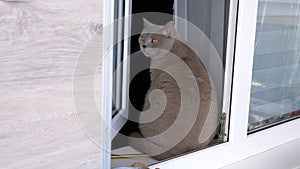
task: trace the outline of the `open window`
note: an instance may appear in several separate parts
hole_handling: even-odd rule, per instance
[[[124,136],[128,136],[133,132],[139,131],[137,122],[140,114],[143,110],[146,94],[151,84],[150,65],[151,60],[140,52],[139,36],[143,29],[143,17],[156,25],[165,25],[168,21],[173,21],[176,29],[183,40],[187,41],[196,52],[199,60],[211,78],[212,82],[215,86],[217,95],[217,121],[218,125],[214,140],[211,146],[219,144],[228,141],[228,119],[230,110],[231,84],[233,55],[232,51],[227,51],[228,40],[229,2],[228,0],[220,1],[179,1],[175,0],[161,1],[143,1],[133,0],[129,3],[126,1],[115,1],[115,10],[114,15],[116,20],[114,30],[114,36],[116,43],[113,50],[114,65],[113,96],[113,106],[112,127],[116,132],[112,132],[112,167],[127,165],[137,160],[148,165],[160,162],[143,153],[130,147]],[[126,9],[132,14],[127,21],[130,21],[125,29],[126,25],[122,17],[125,17]],[[125,30],[129,30],[130,36],[126,37]],[[233,45],[233,41],[231,41],[229,45]]]
[[[220,168],[296,139],[300,137],[298,130],[300,128],[298,96],[299,70],[299,2],[295,0],[287,2],[283,0],[255,0],[251,1],[235,0],[194,0],[140,1],[136,0],[112,1],[106,0],[106,18],[111,22],[116,19],[113,31],[107,39],[113,38],[119,43],[115,43],[111,57],[113,61],[109,63],[114,78],[105,89],[111,89],[112,97],[106,97],[113,101],[113,106],[106,110],[105,117],[113,131],[107,135],[108,128],[103,129],[105,141],[105,148],[111,150],[104,152],[103,162],[103,168],[109,168],[119,166],[127,166],[135,162],[141,162],[151,166],[149,168],[173,169],[190,168],[199,168],[199,164],[204,168]],[[182,39],[187,41],[198,54],[199,58],[215,85],[218,96],[218,111],[219,127],[215,139],[215,143],[203,150],[197,149],[162,161],[156,160],[132,148],[126,140],[119,138],[128,137],[132,132],[139,131],[138,114],[142,112],[146,94],[151,84],[151,76],[148,69],[151,61],[141,53],[138,40],[143,28],[143,18],[157,25],[163,25],[170,21],[174,21],[175,27]],[[125,16],[124,20],[118,20]],[[107,90],[108,96],[111,91]]]

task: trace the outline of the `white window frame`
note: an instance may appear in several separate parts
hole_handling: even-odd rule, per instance
[[[122,39],[123,41],[123,49],[122,53],[118,53],[118,55],[123,55],[122,70],[122,71],[118,70],[118,73],[116,77],[116,81],[118,82],[122,81],[122,86],[118,85],[117,93],[118,91],[122,93],[118,97],[121,97],[122,100],[119,106],[119,110],[117,114],[113,117],[111,127],[112,127],[111,134],[112,139],[117,135],[116,131],[120,131],[126,122],[128,117],[128,105],[129,101],[127,96],[129,95],[129,84],[130,78],[129,74],[130,66],[130,59],[128,59],[128,58],[130,54],[130,40],[126,37],[129,37],[131,28],[130,21],[130,17],[127,17],[130,15],[131,11],[131,1],[125,1],[125,4],[122,4],[125,6],[124,11],[124,19],[119,19],[116,21],[109,22],[110,26],[113,27],[119,27],[117,28],[118,38],[114,43],[121,42]],[[110,12],[113,14],[109,14],[114,16],[114,10],[116,5],[110,5],[110,7],[113,7]],[[120,27],[117,26],[119,25],[124,25],[124,30],[120,32]],[[108,56],[113,58],[113,55]],[[121,4],[121,0],[119,2],[119,4]],[[113,1],[115,0],[110,0]]]
[[[187,168],[191,169],[206,168],[213,168],[218,169],[278,146],[300,138],[300,119],[296,119],[249,135],[247,130],[250,101],[251,82],[254,53],[254,47],[256,28],[256,23],[258,0],[231,0],[230,5],[230,14],[228,34],[228,39],[227,54],[231,56],[234,52],[234,69],[232,82],[231,101],[229,121],[229,141],[197,152],[192,153],[169,160],[150,166],[150,169],[160,168],[161,169],[178,169]],[[108,61],[104,63],[103,70],[104,75],[103,84],[103,116],[105,120],[108,120],[108,124],[111,125],[111,106],[111,94],[109,93],[111,88],[111,73],[109,67],[112,62]],[[104,0],[105,4],[104,17],[104,24],[112,23],[112,15],[114,8],[113,0]],[[102,128],[102,138],[106,138],[103,142],[106,148],[110,148],[110,133],[107,128]],[[102,168],[110,168],[110,153],[102,153]],[[229,70],[225,70],[225,85],[227,78],[232,76]],[[110,36],[105,36],[104,50],[109,40]],[[226,88],[231,88],[231,86],[225,86],[224,96],[231,94],[226,92]],[[236,15],[238,19],[236,29],[234,24]],[[238,9],[232,8],[238,5]],[[230,43],[235,41],[235,45]]]

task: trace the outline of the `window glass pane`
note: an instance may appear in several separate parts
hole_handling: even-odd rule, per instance
[[[259,0],[256,33],[254,60],[252,80],[251,95],[249,120],[248,131],[253,132],[289,120],[296,118],[300,113],[300,40],[300,1],[296,0],[285,1],[283,0]]]
[[[122,83],[123,85],[122,77],[123,73],[122,68],[123,65],[121,64],[123,60],[123,47],[124,43],[123,39],[124,33],[124,24],[122,19],[120,18],[124,17],[124,0],[115,0],[116,7],[114,17],[116,21],[114,29],[114,41],[118,43],[114,44],[113,51],[113,90],[112,97],[113,95],[112,106],[113,104],[112,111],[112,116],[114,117],[121,109],[122,101],[121,96],[122,98]]]

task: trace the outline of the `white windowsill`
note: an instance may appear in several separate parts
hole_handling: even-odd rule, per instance
[[[221,169],[269,169],[273,168],[284,169],[300,169],[300,159],[299,161],[300,153],[300,139],[298,139],[293,141],[277,147],[249,158],[233,164],[223,168]]]

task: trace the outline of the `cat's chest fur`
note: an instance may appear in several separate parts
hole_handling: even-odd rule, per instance
[[[187,46],[178,45],[175,42],[174,48],[168,53],[159,59],[151,59],[151,84],[145,99],[144,112],[140,117],[140,121],[151,121],[151,123],[145,124],[141,124],[140,127],[144,135],[148,137],[161,133],[170,127],[176,119],[180,110],[182,99],[182,89],[189,90],[190,93],[194,93],[197,91],[202,98],[209,98],[211,90],[210,81],[209,77],[205,70],[199,62],[198,57],[192,50],[188,51]],[[207,99],[202,99],[199,111],[205,108],[211,104],[205,100]],[[191,88],[193,82],[196,82],[197,89],[195,88]],[[156,126],[155,130],[152,129]],[[183,78],[185,82],[182,82]],[[205,104],[207,106],[201,106]],[[152,111],[146,111],[150,109]]]

